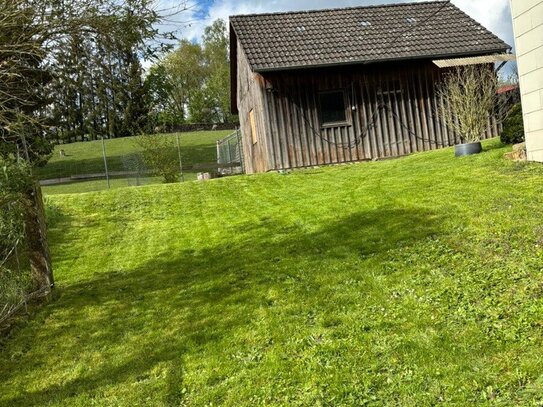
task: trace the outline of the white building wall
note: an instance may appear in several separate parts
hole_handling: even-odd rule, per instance
[[[511,0],[512,13],[515,36],[517,60],[523,109],[528,160],[543,162],[543,0]]]

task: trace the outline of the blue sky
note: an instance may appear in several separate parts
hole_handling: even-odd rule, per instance
[[[184,3],[179,0],[159,0],[164,4],[186,4],[188,9],[176,18],[183,22],[176,27],[179,31],[179,36],[194,41],[198,41],[203,33],[204,28],[217,18],[222,18],[227,20],[230,15],[252,13],[286,11],[370,5],[389,3],[410,2],[399,0],[199,0],[188,0]],[[483,25],[489,29],[509,44],[514,46],[509,0],[452,0],[452,2]]]

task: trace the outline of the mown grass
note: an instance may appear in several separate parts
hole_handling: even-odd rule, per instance
[[[543,401],[543,165],[506,162],[502,157],[507,149],[491,140],[482,155],[455,160],[450,149],[389,161],[298,171],[288,175],[270,174],[181,184],[122,189],[107,192],[49,197],[50,237],[59,296],[4,340],[0,353],[0,406],[101,406],[328,406],[541,405]]]
[[[69,177],[75,175],[105,173],[101,141],[92,141],[90,142],[81,142],[56,146],[52,157],[45,167],[35,169],[35,175],[42,180]],[[185,133],[179,133],[183,166],[186,172],[187,179],[192,180],[196,178],[196,173],[203,170],[193,170],[194,164],[207,164],[216,162],[216,141],[233,132],[228,131],[205,131]],[[108,171],[121,171],[134,170],[126,167],[125,161],[127,156],[137,153],[141,149],[138,145],[135,137],[105,140]],[[106,189],[107,183],[102,180],[94,181],[76,182],[61,186],[45,187],[45,193],[70,193],[96,191]],[[113,187],[126,186],[133,179],[119,179],[113,183]],[[60,150],[64,150],[66,156],[60,156]],[[154,183],[151,178],[146,183]],[[169,135],[169,137],[174,138],[175,134]]]
[[[42,187],[43,193],[48,196],[50,195],[95,192],[109,189],[108,187],[106,179],[99,179],[95,180],[77,181],[68,183],[64,183],[56,185],[48,185]],[[160,184],[164,183],[163,178],[154,176],[156,177],[147,176],[149,177],[136,178],[132,177],[128,178],[111,178],[109,188],[112,189],[139,186]],[[190,181],[195,181],[197,178],[197,172],[185,171],[183,173],[183,182]],[[206,170],[200,170],[198,172],[202,172]]]

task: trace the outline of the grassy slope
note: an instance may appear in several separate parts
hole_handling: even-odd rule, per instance
[[[145,406],[366,405],[539,405],[543,400],[543,217],[543,166],[508,163],[501,158],[505,150],[490,142],[491,150],[477,157],[453,159],[451,149],[390,161],[295,172],[290,175],[268,174],[170,186],[155,186],[51,198],[51,240],[60,298],[39,311],[30,322],[15,331],[0,351],[0,406],[53,405]]]
[[[41,179],[68,177],[72,175],[104,172],[104,167],[101,141],[91,141],[56,146],[53,157],[45,167],[36,169],[37,176]],[[224,137],[233,131],[201,131],[203,132],[180,133],[180,139],[184,166],[189,169],[196,163],[207,163],[216,161],[216,148],[215,141]],[[116,139],[106,140],[106,154],[108,158],[108,166],[110,171],[121,171],[125,170],[122,159],[123,155],[136,153],[139,149],[133,138],[120,138]],[[66,157],[60,157],[59,151],[65,149]]]

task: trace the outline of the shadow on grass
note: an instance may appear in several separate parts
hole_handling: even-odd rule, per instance
[[[221,360],[228,360],[230,355],[224,354],[222,345],[238,330],[249,329],[258,310],[269,305],[267,294],[271,287],[283,292],[288,283],[292,302],[315,294],[324,288],[310,272],[329,258],[353,256],[363,259],[374,256],[386,257],[389,251],[441,233],[441,219],[433,213],[415,208],[391,209],[380,208],[333,221],[320,229],[308,232],[302,225],[278,222],[271,218],[263,218],[257,223],[248,223],[237,229],[244,231],[243,238],[204,249],[194,247],[154,258],[132,271],[97,272],[91,279],[64,288],[60,299],[37,316],[39,322],[53,317],[57,322],[40,327],[37,323],[27,329],[38,330],[40,344],[32,342],[33,335],[26,334],[24,347],[46,346],[38,351],[12,358],[0,374],[0,382],[8,383],[37,369],[62,371],[60,384],[55,384],[7,399],[4,405],[45,405],[49,403],[65,403],[78,394],[99,398],[104,388],[121,384],[132,384],[149,380],[157,366],[167,366],[162,381],[164,403],[178,405],[182,399],[184,360],[189,354],[193,357],[213,349]],[[74,376],[64,370],[71,370],[70,360],[76,361],[94,354],[100,355],[101,362]],[[329,275],[337,279],[337,270],[321,270],[316,272],[321,281]],[[58,353],[58,367],[50,366],[48,347]],[[300,274],[291,266],[303,263],[307,266],[308,273]],[[70,220],[60,216],[54,221],[68,224]]]

